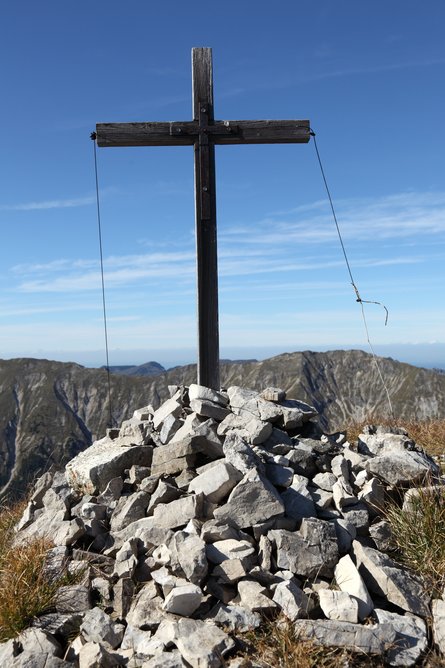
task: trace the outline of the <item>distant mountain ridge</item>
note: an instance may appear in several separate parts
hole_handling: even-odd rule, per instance
[[[150,361],[141,365],[128,365],[110,366],[109,369],[111,373],[123,375],[136,376],[155,376],[165,372],[167,370],[162,365],[154,361]],[[108,367],[105,366],[100,368],[106,369]]]
[[[25,358],[0,361],[0,495],[22,493],[29,480],[53,464],[59,468],[80,451],[105,434],[109,421],[108,383],[106,369],[88,369],[77,364]],[[370,414],[388,414],[387,398],[372,356],[360,350],[317,353],[309,351],[283,354],[263,361],[229,362],[221,364],[222,386],[239,385],[254,389],[275,386],[286,390],[289,397],[300,399],[314,405],[321,415],[320,420],[324,429],[333,431],[342,428],[353,419],[362,419]],[[379,358],[380,367],[388,388],[396,416],[407,418],[445,417],[445,374],[415,367],[387,358]],[[134,410],[150,403],[156,407],[169,396],[169,385],[188,385],[196,380],[196,365],[189,365],[162,372],[155,376],[110,374],[111,408],[115,425],[131,416]]]

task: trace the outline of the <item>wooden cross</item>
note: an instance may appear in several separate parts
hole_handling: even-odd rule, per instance
[[[220,390],[219,359],[218,295],[215,172],[215,144],[307,143],[310,138],[310,124],[308,120],[220,121],[214,119],[213,95],[212,54],[211,48],[192,48],[193,120],[181,122],[100,123],[96,125],[96,140],[99,147],[194,145],[197,268],[198,324],[198,384]]]

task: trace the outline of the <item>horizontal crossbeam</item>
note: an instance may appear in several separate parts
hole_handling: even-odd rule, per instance
[[[301,143],[307,143],[310,138],[310,125],[308,120],[265,120],[261,121],[245,120],[236,121],[214,121],[202,128],[197,121],[172,122],[100,123],[96,125],[97,144],[101,147],[192,145],[199,140],[200,135],[206,135],[212,143],[224,145],[236,144]]]

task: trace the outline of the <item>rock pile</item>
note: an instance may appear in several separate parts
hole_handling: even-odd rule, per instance
[[[229,659],[236,649],[237,633],[260,626],[263,617],[283,613],[304,636],[324,645],[346,647],[372,655],[381,655],[388,665],[412,666],[428,648],[427,619],[434,617],[436,643],[445,650],[445,600],[431,601],[421,582],[388,555],[393,547],[390,527],[381,514],[387,494],[421,485],[425,478],[440,474],[435,464],[400,430],[367,428],[353,448],[342,434],[324,435],[316,423],[316,410],[303,402],[286,399],[285,392],[271,387],[260,393],[236,387],[219,393],[197,385],[172,389],[172,397],[156,410],[146,406],[68,463],[65,473],[48,473],[39,479],[17,529],[17,546],[35,537],[49,536],[56,546],[48,551],[46,568],[49,575],[77,574],[76,582],[59,588],[53,610],[35,620],[32,626],[15,639],[0,645],[0,665],[90,668],[120,666],[152,668],[191,666],[195,668],[242,665],[238,659]]]

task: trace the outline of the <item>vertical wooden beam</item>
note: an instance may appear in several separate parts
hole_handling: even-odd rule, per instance
[[[197,259],[198,356],[198,384],[220,390],[219,355],[218,294],[216,210],[215,157],[215,146],[207,131],[208,126],[214,121],[213,96],[212,55],[211,48],[193,48],[192,54],[193,100],[193,118],[199,125],[199,136],[194,145],[196,234]]]

